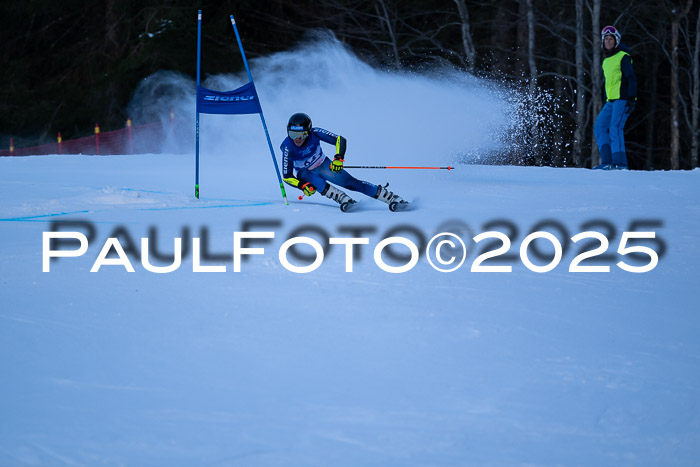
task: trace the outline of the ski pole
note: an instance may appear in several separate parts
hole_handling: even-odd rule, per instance
[[[346,165],[342,168],[351,169],[434,169],[453,170],[456,168],[451,166],[443,167],[433,167],[411,166],[358,166]]]

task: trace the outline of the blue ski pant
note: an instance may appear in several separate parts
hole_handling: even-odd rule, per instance
[[[327,182],[334,184],[352,191],[360,192],[370,197],[374,197],[377,192],[378,186],[365,181],[359,180],[349,174],[346,170],[336,173],[330,170],[331,160],[326,157],[323,163],[318,167],[312,170],[309,170],[305,168],[298,171],[297,178],[304,183],[308,182],[315,186],[318,191],[322,192],[325,190]]]
[[[594,128],[596,140],[601,157],[601,164],[611,164],[624,166],[628,165],[626,154],[623,130],[629,114],[625,112],[627,101],[622,99],[605,102],[596,120]]]

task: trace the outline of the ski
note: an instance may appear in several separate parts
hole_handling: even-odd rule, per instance
[[[348,212],[352,211],[356,208],[359,203],[357,201],[350,199],[350,200],[339,205],[341,211],[344,212]]]
[[[389,202],[389,207],[390,211],[394,212],[401,211],[409,209],[410,205],[411,204],[407,201],[404,200],[400,201],[394,201],[390,203]]]

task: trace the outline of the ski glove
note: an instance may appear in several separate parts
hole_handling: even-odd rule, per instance
[[[634,110],[636,103],[634,100],[627,100],[625,108],[625,114],[629,114]]]
[[[306,196],[310,196],[314,194],[316,190],[315,186],[310,183],[306,182],[308,183],[304,183],[301,187],[302,190]]]
[[[313,195],[316,191],[315,186],[310,183],[303,183],[295,177],[287,177],[289,178],[284,178],[284,182],[288,183],[290,185],[300,189],[308,196]]]
[[[343,168],[344,161],[339,154],[336,154],[336,155],[329,168],[332,172],[337,173],[342,172]]]

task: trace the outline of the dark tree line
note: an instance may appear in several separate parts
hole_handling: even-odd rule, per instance
[[[236,71],[242,67],[228,16],[235,13],[249,58],[291,48],[311,29],[328,29],[370,64],[387,69],[428,69],[438,63],[519,86],[533,103],[548,95],[547,113],[551,124],[542,128],[534,120],[528,137],[531,147],[518,161],[529,164],[587,166],[597,163],[598,156],[591,128],[601,106],[600,29],[609,23],[617,26],[630,49],[639,82],[639,100],[626,130],[629,164],[636,169],[673,169],[698,167],[700,113],[697,106],[700,95],[700,2],[696,0],[624,0],[616,3],[597,0],[301,0],[294,2],[282,0],[199,1],[167,0],[29,0],[1,2],[0,11],[4,65],[0,71],[0,143],[6,148],[9,135],[15,136],[15,144],[52,141],[60,130],[65,139],[89,133],[96,120],[106,129],[124,126],[126,105],[140,81],[158,70],[174,70],[193,76],[196,69],[196,9],[205,10],[203,58],[208,73]]]

